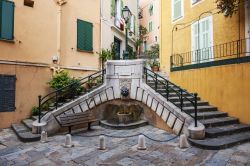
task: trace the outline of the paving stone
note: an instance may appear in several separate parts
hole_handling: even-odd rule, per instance
[[[17,146],[4,148],[4,151],[0,150],[0,165],[14,165],[19,163],[21,165],[47,165],[51,166],[56,165],[134,165],[138,166],[153,165],[185,165],[189,166],[198,165],[207,165],[211,166],[222,165],[249,165],[250,157],[248,150],[250,147],[250,143],[246,143],[235,147],[223,150],[212,150],[214,151],[200,149],[195,147],[191,147],[186,149],[180,149],[179,147],[178,138],[169,142],[157,142],[146,139],[147,150],[143,151],[137,150],[138,137],[124,138],[106,138],[107,150],[103,151],[97,149],[99,141],[99,137],[81,137],[72,135],[72,137],[75,147],[69,148],[64,148],[62,145],[64,142],[65,137],[61,135],[56,135],[58,136],[49,137],[49,142],[43,144],[39,142],[25,143],[21,143]],[[150,126],[147,126],[130,130],[120,130],[106,129],[99,126],[94,126],[94,131],[81,133],[79,135],[93,135],[103,133],[111,135],[124,136],[139,133],[143,133],[153,139],[162,140],[173,138],[174,135],[168,133],[163,130]],[[13,141],[17,138],[12,131],[4,130],[0,132],[0,140],[9,145],[9,140]]]
[[[116,162],[118,164],[122,166],[128,166],[133,164],[134,162],[134,160],[130,158],[126,158],[128,157],[124,158]]]

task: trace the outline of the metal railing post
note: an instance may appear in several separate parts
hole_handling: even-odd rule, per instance
[[[197,121],[197,95],[199,94],[195,93],[194,94],[194,100],[195,114],[195,119],[194,117],[195,121],[195,127],[197,127],[198,126]]]
[[[167,102],[169,99],[169,81],[167,81],[166,91],[167,95]]]
[[[179,87],[177,88],[180,88],[180,108],[182,112],[183,110],[183,92],[181,88]]]
[[[58,92],[56,90],[56,103],[55,104],[57,110],[58,107]]]
[[[146,85],[148,82],[148,78],[147,69],[145,67],[145,73]]]
[[[104,70],[102,70],[102,85],[104,82]]]
[[[158,78],[156,73],[154,74],[155,76],[155,91],[157,91],[158,82]]]
[[[38,117],[38,121],[40,124],[41,120],[41,97],[43,96],[39,95],[38,98],[38,103],[39,101],[38,106],[38,112],[39,110]]]
[[[241,57],[240,56],[240,40],[237,40],[237,58]]]

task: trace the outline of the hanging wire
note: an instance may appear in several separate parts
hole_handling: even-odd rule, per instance
[[[102,134],[87,135],[73,134],[73,136],[86,137],[90,138],[91,137],[95,137],[104,136],[114,138],[128,138],[135,137],[141,135],[143,135],[150,140],[157,142],[168,142],[175,139],[179,137],[179,135],[177,135],[169,139],[165,140],[160,140],[152,138],[145,134],[141,133],[134,134],[132,135],[122,136],[112,135],[101,133]]]

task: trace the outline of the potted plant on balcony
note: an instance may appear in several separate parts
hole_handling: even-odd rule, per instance
[[[154,60],[150,62],[150,66],[152,71],[155,72],[159,71],[160,65],[159,61],[155,59]]]
[[[159,60],[158,62],[159,54],[159,44],[154,44],[156,45],[151,46],[150,50],[146,51],[146,55],[148,56],[149,60],[149,64],[152,70],[152,71],[156,72],[154,71],[159,71],[160,65]]]

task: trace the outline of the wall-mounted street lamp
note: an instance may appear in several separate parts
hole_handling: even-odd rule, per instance
[[[125,25],[126,23],[125,28],[126,37],[125,40],[125,50],[123,54],[123,59],[128,59],[128,53],[129,55],[128,50],[128,30],[129,26],[128,28],[128,23],[130,19],[132,14],[130,10],[126,5],[122,10],[122,16],[125,21]]]

